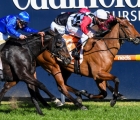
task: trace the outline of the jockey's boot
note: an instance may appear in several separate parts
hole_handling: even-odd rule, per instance
[[[79,41],[76,46],[77,47],[73,49],[72,52],[72,56],[77,60],[81,59],[80,58],[80,54],[79,51],[81,47],[81,45],[82,45]]]

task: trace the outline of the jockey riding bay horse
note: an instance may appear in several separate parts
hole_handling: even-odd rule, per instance
[[[116,102],[118,95],[119,79],[115,76],[111,74],[110,73],[114,59],[115,56],[120,48],[123,39],[124,40],[128,40],[133,42],[138,41],[140,40],[139,38],[140,36],[139,34],[134,27],[127,19],[121,18],[115,18],[117,19],[117,23],[113,26],[110,32],[103,37],[92,38],[88,40],[85,46],[84,47],[83,61],[80,63],[79,68],[80,72],[79,73],[80,75],[89,77],[93,78],[96,82],[100,90],[100,94],[98,95],[89,94],[82,92],[82,96],[83,95],[91,99],[100,98],[104,98],[107,96],[106,87],[106,82],[109,81],[113,81],[115,85],[115,87],[113,93],[113,98],[111,101],[111,106],[114,106]],[[51,55],[48,51],[44,51],[44,52],[40,54],[37,58],[37,62],[47,71],[53,75],[55,79],[58,86],[58,89],[70,100],[77,106],[81,109],[85,110],[88,109],[79,102],[79,101],[75,99],[70,95],[68,91],[72,92],[80,98],[81,96],[81,92],[75,89],[68,85],[67,84],[67,80],[70,76],[72,72],[73,74],[75,69],[74,64],[70,64],[66,66],[65,66],[58,61],[57,61],[55,57],[47,57]],[[3,90],[7,91],[9,89],[17,83],[11,84],[13,83],[8,83],[4,86]],[[9,88],[6,87],[9,86]]]
[[[3,66],[3,74],[4,78],[1,80],[6,81],[5,85],[8,89],[8,83],[13,84],[17,83],[20,81],[21,81],[25,82],[28,86],[29,93],[31,94],[32,101],[34,104],[36,108],[38,113],[42,115],[43,114],[41,110],[37,101],[37,98],[42,101],[43,105],[48,106],[49,106],[44,99],[40,96],[39,91],[35,92],[35,89],[38,88],[42,90],[47,94],[54,100],[56,100],[56,97],[49,92],[43,83],[34,78],[34,75],[36,67],[35,61],[38,55],[47,49],[51,55],[52,56],[58,57],[61,60],[62,64],[66,65],[70,63],[71,59],[66,46],[65,42],[60,34],[56,33],[52,31],[46,31],[44,37],[39,36],[41,35],[34,34],[27,37],[27,39],[23,40],[18,40],[15,38],[9,38],[9,39],[6,43],[6,44],[2,50],[1,54],[1,58]]]
[[[83,93],[82,94],[91,99],[101,98],[105,98],[107,96],[106,87],[106,82],[109,81],[113,81],[115,85],[115,87],[113,93],[113,98],[110,103],[111,106],[114,106],[116,102],[118,95],[119,79],[115,76],[111,74],[110,73],[114,59],[114,58],[121,46],[123,40],[126,40],[131,41],[135,43],[140,41],[140,36],[136,29],[134,27],[127,19],[123,18],[116,18],[117,20],[116,24],[112,27],[111,31],[103,37],[100,37],[89,39],[86,44],[84,48],[83,60],[79,66],[80,73],[79,74],[83,76],[91,77],[95,80],[97,85],[100,90],[100,94],[98,95]],[[58,85],[59,90],[67,97],[72,101],[73,100],[68,97],[69,95],[68,91],[72,92],[77,95],[80,95],[79,91],[75,89],[68,85],[67,84],[67,80],[70,76],[75,71],[74,64],[70,64],[67,66],[62,65],[62,64],[57,61],[56,62],[56,63],[54,61],[50,63],[55,63],[57,67],[56,68],[55,70],[50,69],[52,65],[48,64],[47,66],[47,62],[51,60],[44,57],[49,55],[49,54],[46,50],[45,52],[39,55],[37,59],[37,62],[46,70],[52,72],[50,72],[54,77]],[[74,101],[72,102],[76,105],[78,105],[79,104]],[[63,89],[65,83],[65,85],[67,90]],[[59,64],[61,68],[61,72],[59,66],[57,66]]]

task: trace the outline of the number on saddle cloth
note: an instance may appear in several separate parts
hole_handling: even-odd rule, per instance
[[[67,48],[70,53],[74,48],[76,48],[76,46],[79,40],[79,38],[75,37],[76,36],[64,34],[62,37],[63,37],[66,43]]]

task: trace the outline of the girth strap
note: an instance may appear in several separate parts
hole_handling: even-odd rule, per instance
[[[80,69],[79,60],[75,59],[74,62],[74,73],[79,74],[80,74]]]

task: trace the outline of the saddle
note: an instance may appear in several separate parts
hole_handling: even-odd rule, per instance
[[[71,35],[65,34],[61,37],[63,37],[66,43],[66,45],[70,55],[71,55],[72,60],[71,64],[74,64],[74,72],[78,74],[80,74],[80,64],[82,63],[83,59],[83,45],[79,43],[78,45],[79,38],[78,37]],[[109,31],[110,33],[110,30],[108,29],[106,30],[101,32],[101,31],[95,33],[94,37],[96,38],[105,36]]]
[[[69,54],[70,54],[72,59],[71,64],[74,64],[74,72],[78,74],[80,73],[80,63],[81,63],[83,59],[82,55],[83,56],[82,44],[77,44],[79,40],[79,38],[75,36],[66,34],[65,34],[61,37],[63,37],[66,43],[67,48],[69,52]]]

